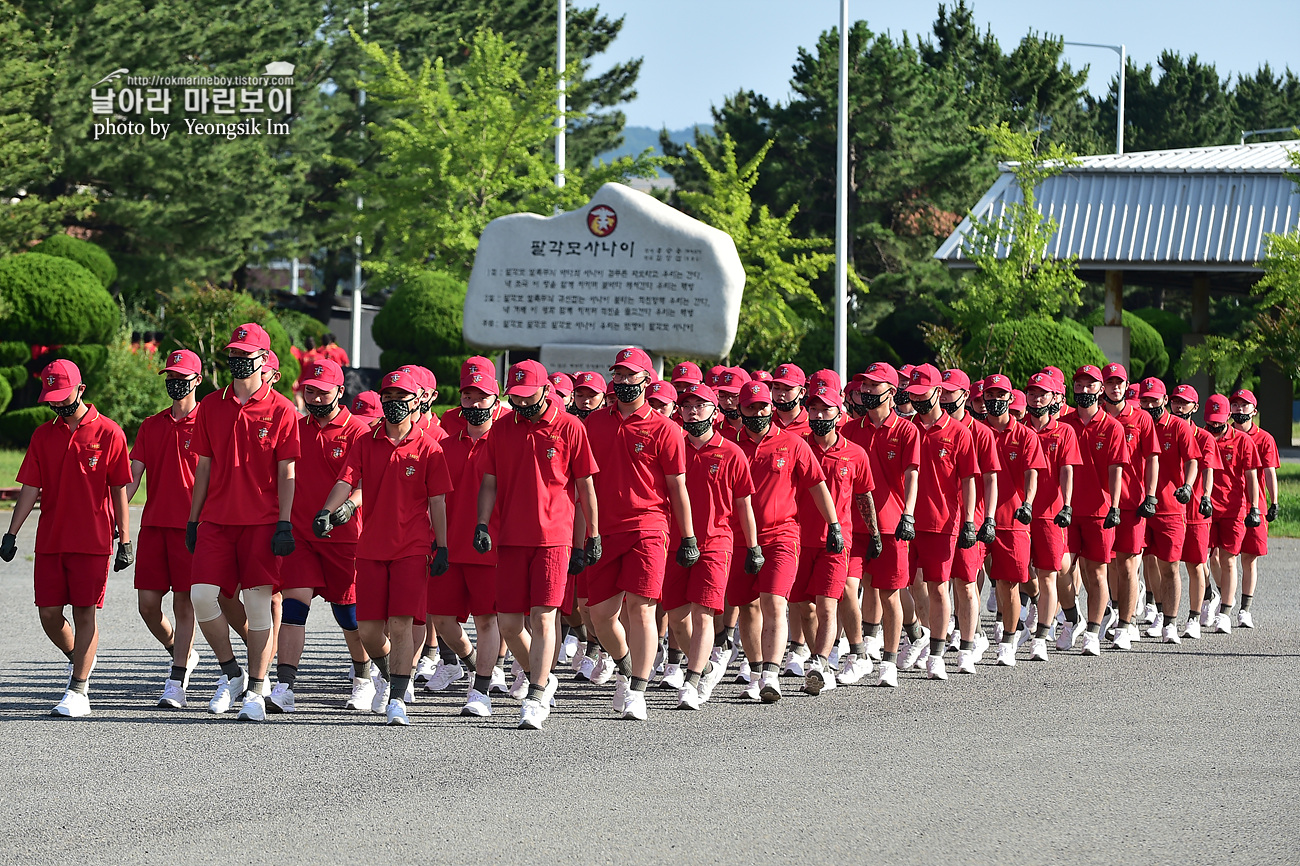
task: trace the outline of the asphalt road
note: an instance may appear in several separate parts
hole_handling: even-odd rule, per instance
[[[1054,653],[1047,663],[995,668],[990,654],[975,676],[934,683],[905,672],[896,691],[850,686],[811,699],[788,678],[778,705],[740,703],[729,676],[701,713],[675,712],[669,692],[652,690],[648,723],[622,722],[607,712],[611,688],[565,683],[545,732],[515,730],[517,704],[501,696],[492,719],[460,718],[463,691],[424,698],[412,708],[413,727],[395,730],[345,711],[347,658],[329,613],[315,612],[297,688],[299,712],[256,725],[205,713],[217,671],[209,653],[194,677],[190,710],[165,712],[152,707],[170,664],[137,617],[129,571],[110,580],[90,719],[62,720],[46,715],[61,695],[64,660],[42,635],[31,600],[33,521],[20,536],[20,557],[0,569],[0,603],[8,613],[0,638],[0,863],[334,863],[362,858],[374,862],[564,862],[1037,863],[1292,863],[1300,836],[1294,815],[1299,786],[1300,619],[1289,617],[1300,542],[1280,540],[1264,563],[1254,629],[1170,647],[1144,641],[1129,653],[1106,653],[1099,660]]]

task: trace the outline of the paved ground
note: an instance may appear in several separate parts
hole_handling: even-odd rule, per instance
[[[45,715],[61,695],[63,660],[44,638],[31,605],[31,526],[19,537],[23,556],[0,568],[0,603],[10,614],[0,634],[0,817],[0,863],[335,862],[355,859],[415,861],[609,862],[1198,863],[1294,862],[1300,754],[1296,749],[1300,621],[1289,617],[1300,541],[1280,541],[1264,566],[1256,629],[1171,647],[1143,642],[1132,652],[1093,659],[1062,655],[1008,669],[982,664],[977,675],[936,683],[905,673],[896,692],[853,686],[814,699],[794,692],[773,706],[740,704],[728,682],[700,714],[671,711],[669,692],[652,692],[649,723],[622,722],[607,715],[610,687],[563,685],[548,731],[517,731],[517,704],[502,698],[491,720],[461,719],[459,694],[422,701],[411,711],[415,726],[402,731],[344,713],[346,659],[327,612],[316,612],[299,683],[299,713],[257,725],[208,716],[205,703],[217,674],[209,654],[190,689],[197,708],[167,713],[151,708],[169,664],[137,618],[129,576],[110,580],[90,719],[68,721]]]

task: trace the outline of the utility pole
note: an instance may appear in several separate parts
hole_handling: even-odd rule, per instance
[[[848,200],[848,58],[849,0],[840,0],[838,96],[837,129],[835,280],[835,306],[834,327],[835,349],[835,369],[842,383],[847,383],[847,270],[849,245]]]

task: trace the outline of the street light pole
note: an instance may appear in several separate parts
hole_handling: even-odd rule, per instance
[[[1124,152],[1125,97],[1126,66],[1127,58],[1125,44],[1115,45],[1064,41],[1063,44],[1076,46],[1109,49],[1117,53],[1120,59],[1118,84],[1116,147],[1116,154],[1121,156]]]
[[[555,181],[557,188],[562,188],[565,184],[564,174],[566,158],[565,130],[566,124],[566,85],[565,74],[567,62],[566,57],[567,5],[568,0],[558,0],[558,29],[556,70],[559,77],[557,105],[558,112],[555,148],[557,170]]]
[[[355,236],[354,247],[354,257],[353,290],[351,308],[350,360],[352,369],[361,367],[362,315],[362,237],[359,231]],[[363,85],[359,90],[360,135],[364,140],[364,109],[366,102],[366,93]],[[368,24],[370,0],[363,0],[363,38],[368,35]],[[359,194],[356,199],[356,208],[359,214],[363,208],[363,198]]]
[[[835,320],[834,324],[835,346],[835,369],[842,383],[846,382],[847,366],[847,274],[849,233],[848,218],[848,56],[849,0],[840,0],[838,94],[837,133],[835,277]]]

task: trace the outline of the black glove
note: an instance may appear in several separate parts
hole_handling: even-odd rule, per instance
[[[975,522],[968,521],[963,523],[957,539],[957,544],[958,548],[965,550],[973,547],[978,542],[980,533],[976,530]]]
[[[1213,509],[1211,497],[1207,495],[1202,495],[1199,505],[1199,512],[1202,517],[1209,518],[1213,516]]]
[[[443,546],[438,546],[435,544],[433,548],[434,555],[429,567],[430,574],[436,577],[445,574],[449,568],[449,551],[447,547]]]
[[[902,514],[894,533],[896,539],[900,541],[911,541],[915,539],[915,521],[913,515]]]
[[[839,523],[833,523],[828,525],[826,545],[826,551],[837,554],[844,551],[844,543],[841,529]]]
[[[11,533],[4,533],[2,542],[0,542],[0,557],[3,561],[8,562],[13,560],[17,552],[16,539],[16,535]]]
[[[588,566],[594,565],[601,559],[603,551],[601,539],[600,535],[587,538],[585,545],[585,561]]]
[[[193,554],[197,544],[197,535],[199,523],[196,521],[189,521],[186,526],[185,535],[185,545],[188,551]]]
[[[480,554],[486,554],[492,550],[492,541],[487,524],[476,524],[473,542],[473,546],[475,551]]]
[[[357,507],[352,500],[346,499],[338,508],[334,510],[331,516],[332,522],[335,526],[340,526],[347,523],[352,519]]]
[[[1278,506],[1276,502],[1269,505],[1264,518],[1270,523],[1276,520],[1278,516]]]
[[[1108,529],[1112,529],[1118,527],[1121,521],[1120,510],[1116,506],[1109,509],[1103,524],[1103,528]]]
[[[272,549],[275,556],[285,557],[291,554],[295,551],[295,543],[292,531],[292,524],[288,521],[278,521],[272,541]]]
[[[1028,526],[1032,520],[1032,511],[1031,506],[1027,501],[1017,508],[1014,514],[1014,518],[1023,525]]]
[[[745,573],[751,575],[755,575],[759,573],[765,564],[765,560],[762,549],[759,545],[754,547],[748,548],[744,568]]]
[[[1261,516],[1258,508],[1252,506],[1248,511],[1244,520],[1246,528],[1258,528],[1261,524]]]
[[[1142,504],[1138,507],[1137,512],[1138,516],[1142,518],[1150,518],[1156,516],[1157,500],[1155,496],[1149,495],[1144,500]]]
[[[1175,499],[1181,504],[1186,504],[1191,501],[1192,491],[1190,485],[1184,484],[1176,489],[1174,493]]]
[[[323,509],[318,512],[313,521],[313,532],[316,537],[321,538],[326,538],[333,527],[332,514],[328,509]]]
[[[133,548],[131,542],[119,542],[113,565],[113,571],[117,572],[125,569],[132,565],[134,558]]]
[[[1072,519],[1072,507],[1068,505],[1064,505],[1055,517],[1054,522],[1058,527],[1067,528],[1071,525]]]
[[[586,556],[585,551],[581,548],[574,548],[571,552],[568,568],[568,575],[577,575],[581,573],[586,566]]]
[[[683,568],[691,568],[699,559],[700,555],[695,536],[683,537],[679,546],[676,556],[676,563]]]
[[[867,560],[873,560],[879,558],[883,552],[883,541],[880,535],[871,535],[867,552]]]
[[[976,535],[976,540],[986,544],[990,544],[994,542],[996,535],[996,525],[993,517],[986,517]]]

